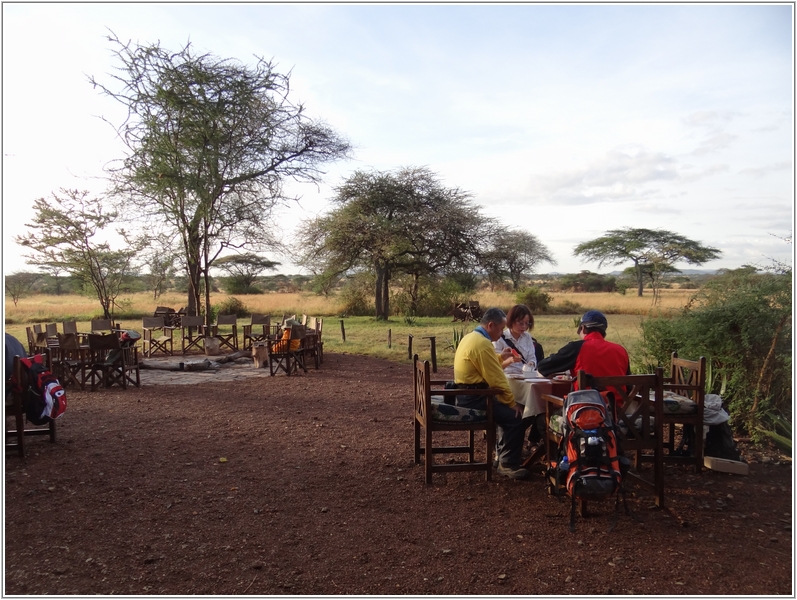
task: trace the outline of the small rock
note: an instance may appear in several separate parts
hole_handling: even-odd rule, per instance
[[[444,555],[451,554],[452,550],[450,549],[443,549],[442,552]]]
[[[320,509],[322,513],[324,513],[328,512],[328,508],[327,507],[323,507]]]
[[[250,568],[258,570],[262,569],[264,567],[264,563],[259,561],[255,561],[257,562],[252,563]]]
[[[505,580],[507,577],[507,575],[505,574],[500,574],[498,577],[499,580]]]
[[[584,545],[584,541],[582,540],[578,540],[577,544],[580,546],[583,546]]]
[[[570,583],[572,580],[572,576],[570,576],[568,575],[565,580],[565,583]]]

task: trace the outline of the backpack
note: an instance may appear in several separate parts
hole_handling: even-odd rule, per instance
[[[19,381],[14,381],[15,389],[18,393],[23,393],[22,401],[27,420],[35,425],[45,425],[59,417],[66,411],[67,401],[65,393],[58,379],[49,371],[44,363],[44,356],[40,354],[31,357],[19,359],[21,364],[26,371],[28,386],[26,390],[22,389]]]
[[[621,491],[623,478],[629,462],[619,455],[618,442],[612,417],[601,393],[596,390],[577,390],[568,394],[564,404],[564,431],[559,452],[559,463],[548,468],[557,470],[552,474],[558,488],[562,487],[571,498],[571,514],[570,529],[574,532],[576,500],[604,500]]]

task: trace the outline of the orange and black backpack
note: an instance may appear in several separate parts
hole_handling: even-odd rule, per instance
[[[557,469],[556,478],[571,498],[570,531],[575,529],[576,500],[605,500],[616,494],[622,493],[623,478],[627,461],[620,454],[613,416],[602,395],[595,389],[572,391],[566,396],[563,409],[564,432],[559,451],[559,460],[550,468]]]

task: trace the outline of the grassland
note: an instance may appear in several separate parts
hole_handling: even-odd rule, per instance
[[[343,319],[346,339],[342,340],[340,309],[337,299],[302,293],[270,293],[239,297],[251,312],[269,314],[280,317],[284,314],[304,314],[324,317],[324,342],[326,351],[365,354],[402,362],[407,360],[409,336],[412,336],[413,351],[427,359],[430,354],[430,336],[435,336],[438,365],[449,366],[453,360],[452,341],[456,331],[472,331],[474,324],[453,323],[449,317],[433,318],[418,318],[409,322],[401,317],[394,317],[387,321],[377,321],[371,317],[347,317]],[[649,294],[643,297],[611,293],[552,293],[554,305],[566,301],[577,303],[584,309],[597,309],[609,314],[608,339],[623,344],[633,356],[641,336],[639,325],[648,315],[678,311],[685,305],[693,292],[684,290],[664,290],[661,302],[654,308]],[[17,307],[7,299],[5,309],[6,331],[24,342],[26,338],[25,327],[37,323],[58,322],[76,319],[80,330],[88,331],[90,319],[102,317],[95,298],[72,295],[51,296],[36,295],[20,299]],[[121,316],[116,317],[124,328],[141,330],[141,316],[151,315],[157,305],[179,308],[185,304],[185,294],[167,293],[154,301],[151,294],[139,293],[123,297]],[[575,339],[575,320],[580,313],[536,316],[533,334],[544,347],[547,355],[555,351],[567,342]],[[514,294],[507,292],[479,292],[472,297],[484,307],[497,306],[507,309],[515,303]],[[211,298],[213,305],[223,302],[229,296],[216,292]],[[388,348],[388,334],[392,342]]]

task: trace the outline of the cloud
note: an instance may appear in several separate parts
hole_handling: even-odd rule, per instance
[[[715,131],[702,141],[698,147],[690,154],[697,155],[702,155],[717,152],[730,145],[738,136],[720,131]]]
[[[597,202],[619,202],[643,199],[657,195],[659,190],[645,187],[651,183],[678,179],[676,159],[662,152],[653,152],[637,146],[628,146],[611,150],[601,159],[586,167],[569,171],[564,171],[543,177],[538,180],[539,196],[548,201],[560,204],[576,205],[589,204]]]
[[[792,169],[792,161],[783,161],[779,162],[773,163],[759,167],[753,167],[740,170],[739,173],[745,175],[749,175],[759,179],[770,173]]]
[[[739,116],[743,116],[743,113],[735,111],[696,111],[688,115],[682,119],[683,124],[688,127],[695,127],[718,128],[721,123],[726,123]]]

